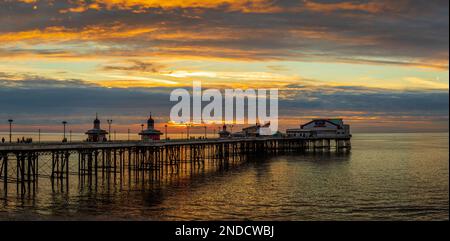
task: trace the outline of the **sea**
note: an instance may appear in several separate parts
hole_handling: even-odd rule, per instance
[[[307,220],[449,220],[449,133],[354,133],[352,140],[352,149],[347,152],[326,151],[255,157],[225,166],[208,163],[206,168],[190,168],[186,171],[166,174],[162,177],[139,181],[108,175],[88,185],[80,181],[77,175],[71,175],[68,186],[51,183],[49,177],[41,176],[35,192],[23,194],[16,191],[16,183],[9,184],[8,193],[0,195],[0,220]],[[61,134],[42,133],[42,142],[58,139]],[[74,138],[82,138],[83,134],[74,134]],[[16,133],[16,137],[28,133]],[[0,133],[6,138],[8,133]],[[126,134],[121,134],[120,138],[125,138]],[[51,168],[42,165],[42,169]],[[34,142],[39,137],[33,136]],[[1,182],[0,191],[4,190]]]

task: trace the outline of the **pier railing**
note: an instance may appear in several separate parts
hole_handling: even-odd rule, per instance
[[[295,141],[297,140],[310,142],[319,141],[346,141],[349,143],[351,136],[337,136],[329,135],[331,136],[311,137],[250,137],[216,138],[178,139],[162,140],[152,141],[130,140],[123,140],[99,142],[77,141],[66,142],[52,141],[25,143],[0,143],[0,151],[12,151],[50,149],[73,149],[82,148],[121,147],[144,146],[155,146],[179,144],[200,144],[221,143],[250,142],[254,141],[258,142],[271,141]]]

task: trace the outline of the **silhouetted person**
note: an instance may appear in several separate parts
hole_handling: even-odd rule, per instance
[[[2,143],[5,143],[5,139],[6,138],[2,137]]]

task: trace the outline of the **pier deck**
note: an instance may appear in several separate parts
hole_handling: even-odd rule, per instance
[[[184,139],[153,141],[149,141],[145,142],[141,141],[120,141],[98,142],[69,142],[65,143],[59,142],[23,143],[6,143],[0,144],[0,152],[31,151],[41,151],[64,150],[90,149],[105,148],[116,148],[139,147],[164,146],[183,145],[193,145],[204,144],[202,145],[231,143],[250,142],[285,141],[291,141],[310,142],[323,140],[324,141],[328,140],[339,141],[349,141],[351,137],[341,137],[343,138],[331,137],[326,138],[322,137],[301,138],[297,137],[255,137],[253,138],[226,138],[204,139],[194,139],[190,140]]]

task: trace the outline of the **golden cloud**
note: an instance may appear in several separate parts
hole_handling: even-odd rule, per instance
[[[124,38],[128,38],[151,32],[157,30],[154,28],[126,28],[122,25],[109,26],[99,26],[95,25],[86,27],[80,30],[74,29],[70,29],[60,26],[48,27],[43,30],[38,30],[40,29],[18,32],[12,32],[0,34],[0,42],[4,43],[8,42],[29,41],[39,41],[43,40],[54,41],[63,41],[78,40],[83,41],[107,39]]]
[[[370,13],[377,13],[383,10],[385,5],[379,2],[358,3],[350,2],[328,3],[320,3],[307,0],[309,1],[304,1],[304,7],[310,11],[322,12],[345,11],[362,11]]]
[[[116,9],[140,11],[150,8],[172,9],[179,8],[199,8],[212,9],[223,8],[229,11],[254,12],[274,12],[279,11],[282,9],[274,5],[272,0],[245,0],[247,1],[239,0],[169,0],[171,1],[163,0],[96,0],[91,3],[87,3],[83,1],[76,3],[76,7],[70,8],[62,11],[69,12],[82,12],[91,9]]]

